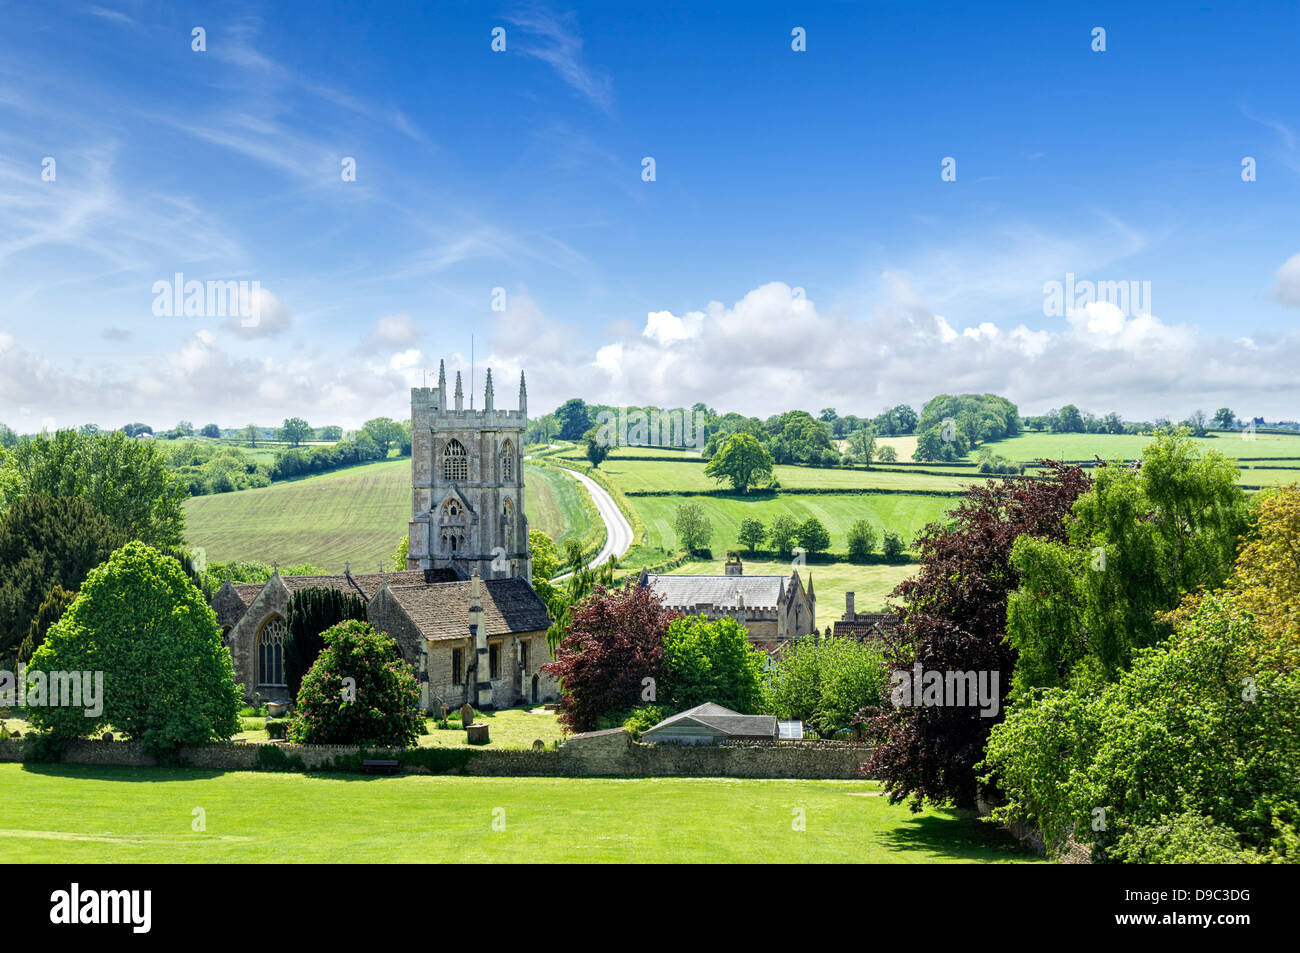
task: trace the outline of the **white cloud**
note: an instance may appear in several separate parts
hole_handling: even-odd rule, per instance
[[[1300,253],[1292,256],[1278,268],[1275,274],[1276,282],[1270,293],[1270,298],[1287,307],[1300,307]]]

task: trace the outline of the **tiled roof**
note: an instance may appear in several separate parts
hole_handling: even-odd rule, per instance
[[[397,601],[428,639],[466,638],[471,588],[470,580],[429,585],[407,586],[389,585],[390,590]],[[481,593],[484,626],[489,636],[546,630],[550,624],[550,619],[545,605],[526,580],[519,578],[482,580]]]
[[[651,574],[646,577],[647,583],[656,594],[661,596],[665,607],[673,609],[691,609],[700,604],[715,605],[726,608],[738,607],[738,596],[743,594],[746,609],[776,609],[785,577],[773,575],[732,575]]]
[[[338,589],[351,594],[364,596],[368,601],[385,581],[391,586],[425,585],[423,570],[406,570],[384,573],[376,573],[305,576],[280,576],[281,580],[291,593],[314,587]],[[234,589],[246,606],[250,605],[264,587],[265,583],[235,584]],[[456,578],[450,570],[435,570],[434,581],[440,583]]]

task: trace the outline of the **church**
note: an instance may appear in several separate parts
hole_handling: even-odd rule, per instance
[[[234,584],[228,579],[212,600],[225,642],[230,649],[236,677],[249,699],[289,701],[283,661],[288,604],[295,592],[314,587],[337,589],[365,600],[370,624],[392,636],[421,685],[421,706],[435,712],[467,703],[483,708],[552,701],[558,697],[558,684],[540,668],[552,659],[545,636],[550,623],[546,606],[532,588],[521,447],[527,421],[525,380],[522,374],[516,410],[497,410],[489,369],[482,409],[466,408],[460,373],[448,400],[445,363],[440,362],[438,387],[412,388],[412,513],[408,528],[408,561],[404,571],[353,574],[349,564],[340,575],[281,577],[277,571],[267,583]]]

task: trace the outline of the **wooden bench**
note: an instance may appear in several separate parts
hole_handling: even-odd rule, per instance
[[[362,762],[363,771],[368,774],[398,774],[400,767],[398,760],[380,759],[369,759]]]

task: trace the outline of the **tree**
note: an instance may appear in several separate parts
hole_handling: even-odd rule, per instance
[[[296,699],[304,677],[314,664],[324,647],[323,632],[346,620],[367,621],[367,603],[358,595],[349,594],[337,589],[320,587],[310,587],[296,592],[290,598],[286,613],[287,634],[283,645],[284,675],[290,698]]]
[[[867,557],[875,550],[877,543],[877,535],[870,521],[865,519],[858,519],[850,526],[847,537],[849,557],[856,559],[861,559]]]
[[[985,782],[999,785],[1007,800],[994,814],[999,819],[1028,821],[1043,831],[1049,847],[1056,850],[1071,837],[1091,847],[1094,860],[1132,862],[1297,862],[1300,858],[1300,808],[1296,801],[1296,765],[1300,763],[1300,671],[1261,661],[1262,636],[1254,619],[1227,597],[1205,596],[1167,641],[1136,653],[1132,667],[1102,689],[1081,686],[1050,688],[1024,696],[992,731],[983,768]],[[1105,825],[1095,824],[1098,806],[1105,807]]]
[[[425,727],[419,708],[420,690],[411,668],[402,660],[394,639],[360,620],[347,620],[322,632],[323,649],[302,682],[294,712],[286,731],[287,740],[299,744],[333,744],[375,746],[410,746],[416,744]]]
[[[63,614],[76,598],[76,593],[56,584],[45,597],[32,620],[27,634],[18,651],[18,661],[23,664],[30,661],[35,651],[43,643],[50,628],[59,621]]]
[[[28,493],[44,493],[52,496],[81,498],[126,534],[158,547],[176,547],[182,544],[184,533],[184,512],[181,506],[189,494],[187,485],[171,472],[162,449],[152,442],[132,440],[120,432],[89,435],[67,430],[26,440],[6,454],[0,465],[0,509],[6,508]]]
[[[153,435],[153,430],[151,426],[137,422],[125,424],[121,431],[126,437],[133,438],[143,434]]]
[[[831,541],[829,533],[820,520],[811,516],[800,524],[797,533],[797,538],[801,548],[809,554],[815,554],[823,552],[829,548]]]
[[[560,564],[560,554],[555,542],[546,534],[539,530],[529,530],[529,549],[531,558],[532,586],[542,600],[548,604],[555,591],[555,587],[551,580],[558,572]]]
[[[771,479],[773,460],[771,455],[755,436],[747,433],[737,433],[730,437],[717,450],[705,466],[705,475],[717,481],[729,480],[733,489],[743,494],[751,487]]]
[[[854,462],[860,463],[870,466],[877,451],[875,434],[865,428],[854,432],[848,439],[848,454]]]
[[[0,519],[0,565],[5,569],[0,575],[0,660],[11,659],[29,633],[42,605],[52,590],[60,588],[75,592],[91,570],[127,541],[127,535],[82,499],[54,497],[41,493],[35,493],[24,497]]]
[[[1110,466],[1099,468],[1092,488],[1073,505],[1066,538],[1024,539],[1015,544],[1011,562],[1022,583],[1008,601],[1007,636],[1019,655],[1014,684],[1016,696],[1037,687],[1069,684],[1071,680],[1110,681],[1129,666],[1135,651],[1155,644],[1170,635],[1170,627],[1158,614],[1177,608],[1185,593],[1222,584],[1232,569],[1238,539],[1247,527],[1246,499],[1237,484],[1237,465],[1217,451],[1201,453],[1183,431],[1165,431],[1144,449],[1140,467]]]
[[[19,442],[19,438],[15,431],[6,425],[0,423],[0,449],[8,449],[16,446]]]
[[[1198,409],[1191,414],[1184,423],[1189,429],[1194,437],[1204,437],[1208,430],[1207,416],[1203,411]]]
[[[768,537],[767,529],[761,521],[754,518],[747,517],[742,519],[738,531],[737,539],[752,554],[764,541]]]
[[[746,714],[757,713],[761,703],[761,681],[764,655],[750,646],[747,633],[733,617],[725,616],[715,620],[700,615],[672,619],[664,637],[662,702],[675,710],[684,710],[709,702]]]
[[[693,553],[707,548],[711,540],[713,531],[711,522],[706,515],[703,506],[698,503],[690,503],[677,506],[674,522],[674,526],[681,548]]]
[[[221,433],[220,429],[216,423],[211,423],[204,426],[199,434],[206,438],[216,439],[221,437]]]
[[[999,672],[999,704],[1005,695],[1015,656],[1005,641],[1007,593],[1016,588],[1018,577],[1009,560],[1015,539],[1024,535],[1064,539],[1066,514],[1090,483],[1082,469],[1043,460],[1049,479],[1009,478],[970,486],[944,524],[930,523],[917,538],[920,570],[891,593],[900,601],[900,625],[883,641],[888,663],[894,670],[909,670],[919,662],[923,671]],[[977,788],[975,769],[989,731],[998,718],[982,716],[979,708],[949,705],[864,709],[869,737],[879,740],[868,766],[872,775],[882,779],[892,803],[910,798],[914,810],[926,801],[974,806]]]
[[[1217,410],[1213,419],[1215,427],[1219,429],[1228,430],[1234,429],[1236,425],[1236,414],[1229,408],[1223,407]]]
[[[28,706],[33,726],[59,740],[84,737],[107,724],[156,753],[173,750],[176,746],[226,740],[239,730],[240,697],[228,651],[222,644],[215,613],[176,560],[136,540],[126,544],[89,573],[77,597],[32,656],[30,671],[103,673],[100,711],[93,715],[88,708]]]
[[[581,440],[583,436],[595,424],[589,409],[584,401],[578,398],[571,398],[555,411],[555,417],[559,424],[559,439],[575,441]]]
[[[657,686],[663,680],[664,638],[674,614],[668,611],[649,587],[634,586],[612,590],[599,586],[574,609],[566,633],[555,652],[555,661],[542,666],[542,671],[557,678],[561,686],[560,721],[573,732],[593,730],[601,718],[625,712],[643,703],[657,701]]]
[[[317,434],[317,439],[323,442],[337,442],[343,438],[343,430],[341,426],[337,425],[326,425],[318,429]]]
[[[250,447],[256,447],[259,435],[259,430],[255,425],[251,423],[244,428],[244,436]]]
[[[1258,621],[1267,641],[1277,643],[1288,658],[1290,667],[1300,666],[1300,484],[1261,492],[1255,502],[1252,525],[1238,553],[1233,574],[1227,584],[1241,608],[1253,614]]]
[[[809,638],[796,640],[787,646],[774,663],[764,691],[763,711],[784,720],[800,720],[824,738],[854,726],[857,714],[862,708],[883,704],[887,699],[887,669],[883,653],[878,647],[852,639],[833,637],[823,640]]]
[[[799,529],[799,524],[792,515],[782,513],[773,519],[769,532],[769,538],[772,545],[779,555],[788,557],[792,552]]]
[[[312,436],[312,429],[302,417],[286,418],[279,433],[279,439],[296,447],[303,441]]]
[[[584,434],[583,439],[585,455],[594,468],[598,468],[610,453],[610,447],[606,441],[599,436],[598,429],[593,427]]]
[[[1054,430],[1067,433],[1076,432],[1084,432],[1084,426],[1082,416],[1077,406],[1069,404],[1060,409],[1057,415]]]
[[[896,462],[897,458],[897,451],[895,447],[891,445],[882,445],[877,451],[877,458],[879,462]]]
[[[387,417],[379,417],[367,421],[362,425],[361,434],[370,439],[377,449],[379,459],[386,459],[392,446],[400,442],[403,436],[403,429],[401,425]]]
[[[897,561],[904,553],[906,549],[906,544],[901,535],[894,531],[886,531],[883,537],[882,548],[885,558],[890,561]]]

